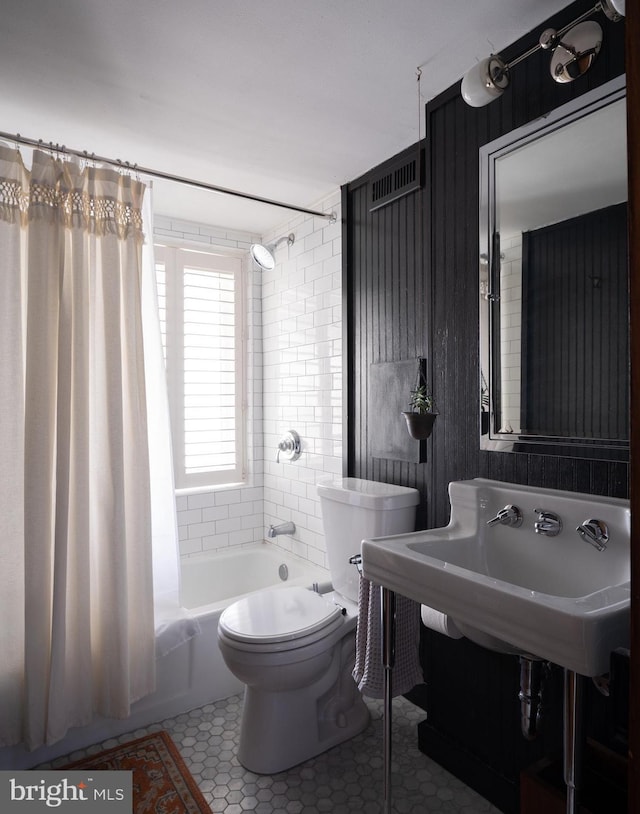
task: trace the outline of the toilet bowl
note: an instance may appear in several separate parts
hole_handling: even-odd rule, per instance
[[[369,713],[351,676],[354,664],[354,636],[358,606],[338,606],[334,594],[321,595],[299,587],[283,588],[267,590],[244,598],[225,610],[219,622],[218,641],[226,665],[246,685],[238,758],[244,767],[258,774],[273,774],[304,761],[359,733],[368,723]]]
[[[218,643],[227,666],[246,686],[237,759],[246,769],[259,774],[273,774],[287,769],[355,736],[368,725],[369,713],[352,676],[355,659],[355,637],[358,609],[358,572],[348,559],[360,551],[361,539],[413,530],[419,494],[416,490],[352,478],[339,478],[318,485],[329,564],[334,590],[322,595],[300,587],[281,587],[248,595],[222,611],[218,628]]]

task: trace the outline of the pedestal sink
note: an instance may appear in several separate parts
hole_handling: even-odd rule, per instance
[[[611,650],[628,646],[630,594],[630,514],[629,501],[549,489],[540,489],[484,479],[475,479],[450,483],[451,519],[447,527],[362,541],[362,573],[369,580],[450,615],[465,635],[488,648],[506,652],[521,653],[547,660],[586,676],[598,676],[608,671]],[[575,530],[592,519],[606,524],[608,538],[601,551]],[[507,506],[515,506],[521,518],[519,525],[491,521]],[[560,518],[560,530],[551,537],[540,518],[543,513]]]
[[[450,483],[451,520],[446,527],[362,541],[362,576],[382,586],[385,683],[385,733],[390,730],[391,693],[390,686],[393,661],[393,610],[396,592],[449,615],[465,636],[490,649],[553,662],[565,668],[564,743],[568,814],[577,813],[581,743],[580,712],[583,676],[597,676],[609,671],[610,652],[629,643],[630,577],[630,514],[629,501],[550,489],[541,489],[478,478]],[[385,754],[385,777],[389,776],[389,757]]]

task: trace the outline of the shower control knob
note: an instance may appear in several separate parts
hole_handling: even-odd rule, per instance
[[[276,461],[280,462],[281,459],[287,461],[295,461],[301,456],[301,443],[300,438],[297,432],[293,430],[290,430],[279,440]]]

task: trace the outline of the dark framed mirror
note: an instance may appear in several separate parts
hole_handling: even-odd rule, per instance
[[[623,76],[480,148],[480,364],[481,448],[497,451],[524,452],[619,461],[629,459],[629,359],[626,120],[625,84]]]

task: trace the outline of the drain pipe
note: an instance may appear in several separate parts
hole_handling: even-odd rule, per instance
[[[525,656],[519,656],[520,668],[520,689],[519,694],[521,717],[521,730],[523,735],[529,742],[537,737],[542,717],[542,690],[545,668],[545,662]]]

